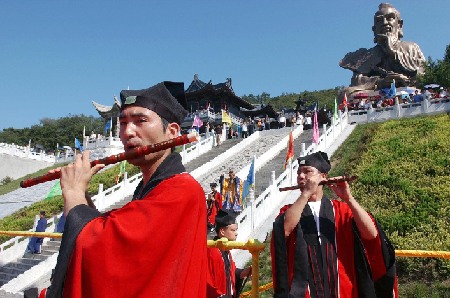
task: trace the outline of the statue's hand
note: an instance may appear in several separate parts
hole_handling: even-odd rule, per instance
[[[386,75],[386,80],[391,81],[392,81],[393,78],[394,80],[395,78],[396,82],[407,82],[409,80],[408,77],[402,74],[389,71]]]
[[[394,44],[395,42],[393,37],[389,35],[383,34],[378,34],[377,37],[377,42],[387,54],[391,56],[395,56],[396,51],[395,50]]]

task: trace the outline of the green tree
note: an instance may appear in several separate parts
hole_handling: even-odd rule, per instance
[[[12,143],[23,146],[28,146],[30,139],[31,141],[31,147],[35,147],[38,144],[43,146],[45,150],[55,150],[57,145],[61,146],[66,145],[73,147],[75,138],[82,140],[83,129],[85,128],[88,135],[91,131],[98,133],[103,133],[104,123],[100,117],[86,116],[82,114],[80,115],[70,115],[66,117],[62,117],[57,119],[45,118],[41,119],[39,124],[33,125],[29,128],[18,129],[12,128],[7,128],[0,132],[0,142],[12,144]]]
[[[450,85],[450,45],[447,45],[443,61],[439,59],[433,60],[430,56],[424,64],[424,68],[425,72],[423,75],[418,76],[419,86],[423,87],[425,85],[435,83],[433,84],[438,84],[442,86],[449,87]]]

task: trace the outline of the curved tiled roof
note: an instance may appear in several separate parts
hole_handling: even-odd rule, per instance
[[[120,112],[120,105],[121,105],[117,98],[114,95],[114,105],[112,106],[108,106],[100,104],[94,101],[92,101],[92,103],[99,114],[102,118],[107,119],[118,116]]]
[[[228,78],[225,83],[212,84],[211,79],[207,84],[199,79],[197,74],[194,75],[194,79],[186,90],[186,99],[189,101],[198,101],[204,99],[208,100],[212,98],[224,98],[234,105],[248,109],[254,109],[253,105],[239,97],[235,95],[235,94],[231,85],[231,78]]]

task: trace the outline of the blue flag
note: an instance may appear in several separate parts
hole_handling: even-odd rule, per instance
[[[255,181],[255,159],[254,157],[250,166],[249,173],[248,173],[246,181],[247,181],[249,185],[253,185]]]
[[[245,200],[248,195],[250,191],[250,188],[254,185],[255,181],[255,159],[257,158],[253,158],[252,162],[250,166],[249,172],[247,176],[247,178],[244,182],[243,187],[242,197],[244,201]]]
[[[83,151],[83,147],[80,142],[76,137],[75,140],[75,148],[80,150],[81,153]]]
[[[387,95],[388,98],[394,98],[396,94],[396,90],[395,81],[394,78],[391,84],[391,87],[386,95]]]
[[[110,121],[109,119],[105,125],[104,130],[104,135],[105,133],[105,136],[109,129],[110,130],[112,127],[112,119],[110,119]]]

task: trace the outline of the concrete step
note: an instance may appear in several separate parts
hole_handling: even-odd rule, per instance
[[[132,200],[132,195],[126,197],[120,201],[108,207],[104,212],[106,212],[115,209],[119,209]]]
[[[25,264],[29,264],[34,265],[39,264],[42,260],[46,259],[46,256],[43,256],[39,254],[25,254],[20,260],[21,263]]]
[[[266,190],[269,185],[270,185],[272,176],[272,171],[275,171],[275,177],[278,177],[284,170],[284,166],[287,150],[287,149],[283,150],[276,156],[266,164],[257,171],[255,175],[255,197],[259,196],[262,192]],[[300,154],[301,150],[301,144],[304,143],[306,144],[306,149],[312,142],[312,130],[305,130],[300,134],[298,138],[294,140],[294,158],[298,158]]]
[[[238,172],[244,167],[249,164],[255,155],[258,157],[265,153],[278,143],[289,134],[290,128],[284,128],[278,129],[264,131],[260,138],[257,139],[235,155],[230,157],[226,162],[212,166],[210,172],[207,173],[196,179],[207,193],[210,191],[209,183],[213,182],[218,182],[220,175],[224,174],[226,178],[229,170],[232,169],[236,172]],[[208,159],[203,162],[209,161]]]
[[[229,139],[224,142],[219,146],[217,146],[213,148],[209,151],[203,154],[195,159],[190,161],[186,164],[184,165],[186,169],[187,172],[191,172],[205,163],[213,159],[223,153],[227,151],[227,150],[243,140],[244,139]]]
[[[46,257],[46,258],[53,255],[54,254],[59,252],[59,247],[57,248],[55,248],[51,250],[49,250],[44,247],[43,247],[41,251],[41,255]]]
[[[4,283],[3,284],[8,282],[13,279],[17,277],[17,275],[8,273],[0,273],[0,282]]]
[[[0,274],[3,273],[9,274],[17,276],[22,273],[28,270],[32,266],[28,267],[19,268],[17,267],[9,267],[5,266],[0,268]]]
[[[25,271],[34,266],[35,265],[30,264],[26,264],[19,262],[11,262],[13,263],[9,263],[4,266],[0,268],[0,270],[4,268],[15,268],[20,270],[24,270]]]
[[[56,242],[50,241],[46,243],[42,246],[42,251],[46,250],[47,251],[59,251],[59,248],[61,244],[61,242]]]

